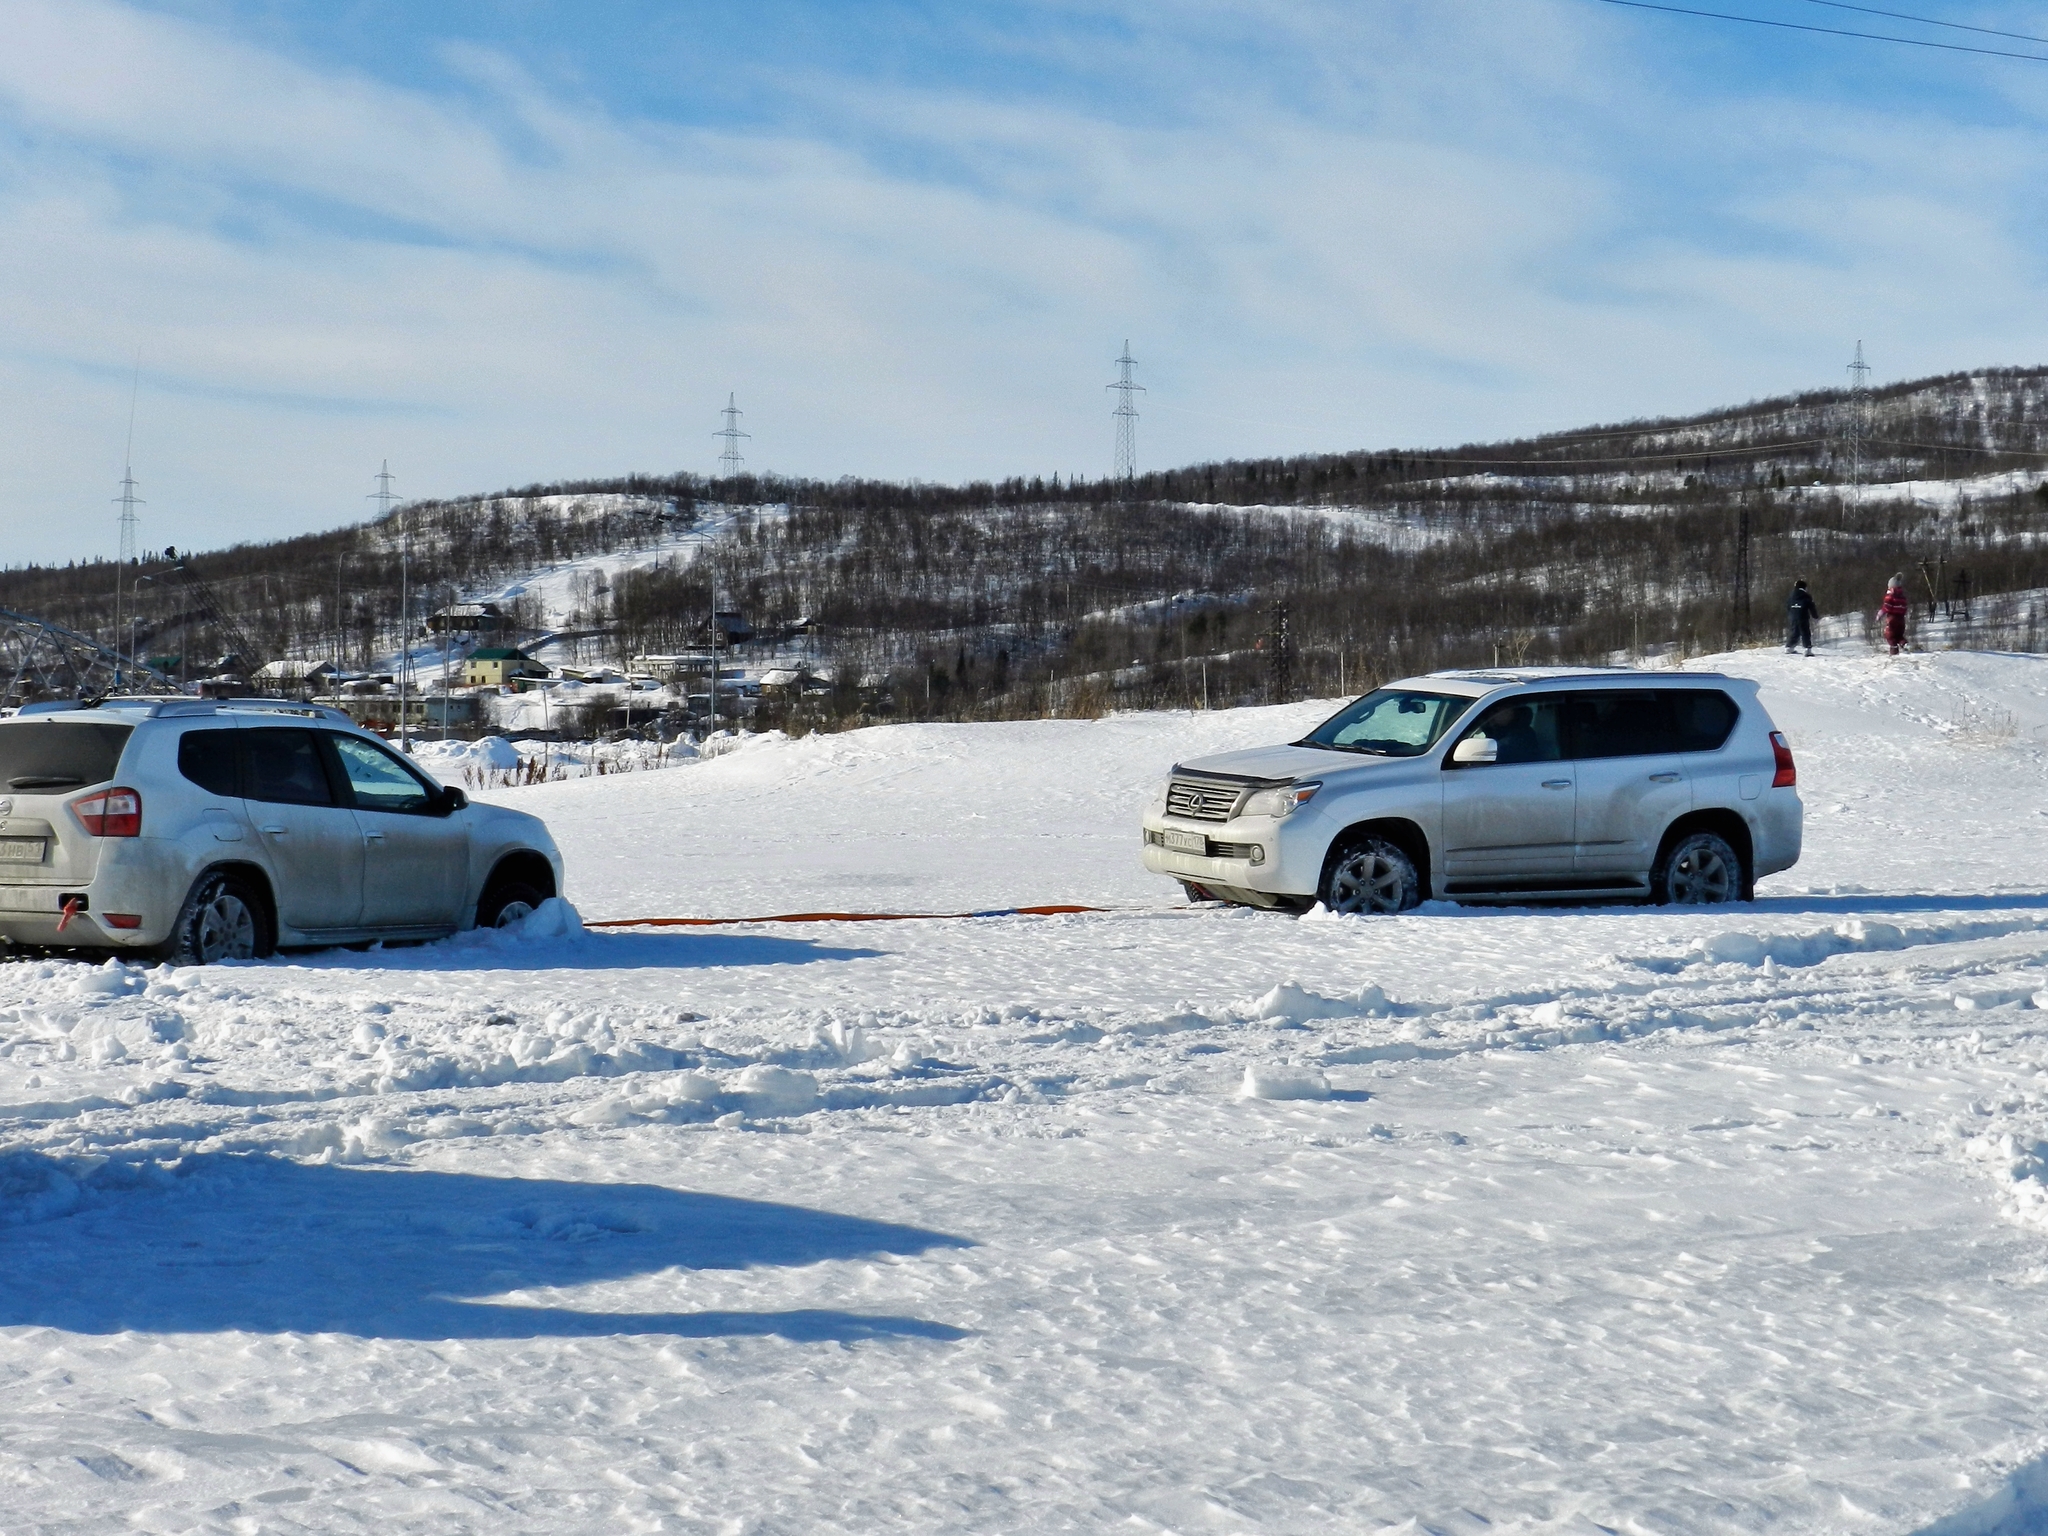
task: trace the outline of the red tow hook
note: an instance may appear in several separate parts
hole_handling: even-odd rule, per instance
[[[62,933],[69,925],[80,910],[80,903],[75,897],[66,901],[62,907],[60,919],[56,929],[57,933]]]

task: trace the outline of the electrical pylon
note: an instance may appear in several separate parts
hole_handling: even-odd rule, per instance
[[[750,434],[739,429],[737,423],[744,413],[736,407],[736,395],[729,393],[728,405],[723,409],[724,427],[712,435],[723,440],[725,446],[719,457],[720,473],[725,478],[733,478],[740,474],[744,461],[737,444],[744,439],[750,439]]]
[[[1856,344],[1854,359],[1848,368],[1850,382],[1848,432],[1852,469],[1851,476],[1852,484],[1861,485],[1863,451],[1868,433],[1869,398],[1867,381],[1870,370],[1864,358],[1863,343],[1859,340]]]
[[[1120,488],[1128,487],[1135,479],[1135,429],[1139,416],[1133,400],[1134,393],[1144,393],[1144,387],[1135,383],[1133,376],[1136,361],[1130,354],[1129,344],[1127,339],[1117,361],[1120,369],[1119,380],[1104,387],[1119,394],[1119,403],[1112,414],[1116,424],[1114,469],[1113,477]]]

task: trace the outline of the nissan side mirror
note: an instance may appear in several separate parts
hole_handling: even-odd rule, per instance
[[[1456,743],[1451,756],[1452,763],[1458,765],[1492,764],[1498,761],[1499,749],[1497,741],[1484,736],[1469,736]]]

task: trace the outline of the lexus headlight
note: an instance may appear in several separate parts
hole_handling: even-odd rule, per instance
[[[1247,798],[1242,815],[1270,817],[1277,820],[1286,817],[1311,800],[1322,786],[1318,780],[1258,791]]]

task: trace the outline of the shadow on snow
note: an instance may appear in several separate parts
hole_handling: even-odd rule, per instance
[[[522,941],[494,934],[460,935],[448,941],[368,951],[328,950],[287,956],[287,962],[330,969],[377,968],[416,972],[682,969],[781,966],[881,958],[885,950],[826,945],[809,938],[715,932],[588,932],[573,937]]]
[[[610,1312],[480,1300],[494,1295],[686,1270],[727,1270],[909,1255],[972,1244],[941,1233],[799,1207],[638,1185],[605,1185],[420,1171],[304,1165],[272,1157],[190,1157],[176,1173],[105,1169],[82,1190],[53,1159],[20,1152],[0,1160],[0,1224],[0,1266],[0,1326],[46,1326],[78,1333],[324,1332],[385,1339],[507,1339],[648,1334],[688,1337],[772,1335],[803,1342],[889,1338],[958,1340],[962,1330],[911,1317],[825,1309],[766,1312]]]

